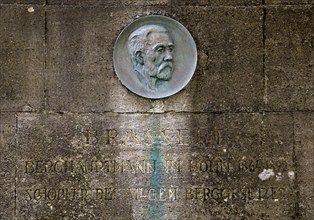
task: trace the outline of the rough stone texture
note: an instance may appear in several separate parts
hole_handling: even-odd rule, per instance
[[[313,66],[314,62],[313,43],[313,38],[314,20],[312,8],[292,8],[275,8],[267,9],[266,20],[266,59],[267,93],[265,98],[266,104],[266,109],[271,111],[273,110],[282,111],[305,110],[313,110],[314,106],[314,77]]]
[[[295,204],[299,212],[298,218],[303,219],[311,219],[314,215],[314,198],[313,191],[314,193],[314,188],[313,184],[307,184],[314,182],[314,156],[314,112],[310,113],[295,113],[294,117],[295,125],[295,145],[296,157],[295,159],[298,166],[297,178],[298,184],[296,187],[298,191],[299,201],[298,199],[299,204]]]
[[[255,219],[280,220],[293,219],[310,220],[314,217],[313,196],[313,127],[314,116],[313,77],[313,1],[246,0],[242,1],[203,0],[193,1],[166,0],[138,1],[89,0],[83,1],[66,0],[28,1],[0,1],[0,219],[238,219]],[[151,100],[138,97],[121,85],[113,70],[112,58],[114,42],[123,28],[138,17],[150,14],[166,15],[179,21],[191,32],[198,48],[198,65],[194,76],[186,88],[174,96],[160,100]]]
[[[48,79],[48,109],[56,111],[66,111],[83,112],[94,111],[98,112],[107,111],[148,111],[149,101],[134,95],[121,85],[114,73],[112,62],[112,51],[115,40],[122,27],[131,21],[131,9],[125,10],[117,8],[111,8],[105,13],[103,8],[86,8],[60,9],[50,9],[47,14],[49,35],[48,36],[48,68],[49,72]],[[138,12],[133,9],[133,14]],[[110,88],[118,88],[114,90]]]
[[[190,31],[196,42],[198,49],[198,66],[195,74],[189,85],[185,88],[184,92],[180,93],[165,100],[165,109],[179,111],[200,111],[211,112],[238,111],[251,112],[258,111],[262,106],[263,101],[262,54],[262,10],[258,8],[212,8],[208,9],[204,8],[194,8],[190,9],[181,9],[175,12],[177,19],[185,25]],[[201,81],[203,86],[198,86]]]
[[[262,9],[245,9],[223,8],[219,9],[193,8],[178,8],[174,9],[158,8],[133,8],[129,7],[127,12],[121,8],[109,8],[107,13],[103,13],[103,8],[81,8],[49,10],[48,15],[48,67],[49,71],[48,96],[49,110],[82,112],[91,111],[101,112],[105,111],[128,112],[138,111],[142,112],[149,111],[149,101],[136,96],[123,87],[114,74],[111,57],[114,42],[122,27],[138,15],[158,11],[162,14],[172,16],[186,26],[194,37],[199,50],[199,63],[195,75],[185,91],[167,99],[163,103],[163,111],[246,111],[251,112],[260,109],[263,103],[262,48]],[[222,24],[225,29],[219,29]],[[201,88],[199,82],[204,82]]]
[[[235,218],[240,215],[244,218],[284,219],[294,215],[294,181],[289,178],[288,172],[295,170],[293,162],[293,121],[290,114],[268,114],[264,116],[260,114],[176,114],[108,114],[103,115],[75,114],[52,114],[47,115],[31,114],[20,114],[18,121],[18,139],[19,145],[17,179],[17,218],[31,217],[36,218],[58,218],[107,219],[113,216],[117,218],[156,219],[163,217],[167,219],[190,219],[196,216],[202,218],[218,217],[223,218]],[[156,189],[160,188],[177,189],[177,200],[149,201],[145,198],[133,199],[126,189],[130,188]],[[124,170],[117,164],[117,172],[109,172],[104,168],[89,170],[84,173],[78,167],[79,162],[112,160],[125,161]],[[55,190],[72,188],[79,189],[87,189],[87,197],[78,196],[76,201],[67,201],[61,192],[56,197]],[[130,169],[127,164],[128,159],[135,166],[136,161],[156,161],[156,171],[141,173],[138,168]],[[116,188],[117,196],[115,200],[103,200],[90,193],[99,188],[105,189],[110,187]],[[75,167],[74,172],[59,173],[61,161],[74,161]],[[264,181],[260,180],[258,176],[264,169],[271,169],[277,175]],[[197,188],[215,191],[205,197],[199,190],[197,199],[191,192]],[[252,193],[242,198],[240,192],[248,193]],[[224,198],[218,195],[224,189]],[[178,160],[180,160],[180,173],[178,169]],[[48,193],[45,198],[44,188]],[[198,164],[203,164],[201,170]]]
[[[168,5],[172,6],[185,5],[210,6],[221,6],[219,5],[228,6],[245,6],[258,5],[262,4],[262,0],[231,0],[227,1],[221,0],[195,0],[191,1],[185,0],[148,0],[150,1],[144,0],[47,0],[48,4],[55,5],[53,4],[62,5],[114,5],[112,6],[121,5],[140,5],[144,6],[149,5]]]
[[[42,8],[34,7],[34,12],[30,13],[25,6],[18,7],[12,6],[0,6],[0,12],[1,16],[0,23],[0,93],[0,111],[31,111],[40,109],[43,105],[44,91],[44,33],[44,12]]]
[[[265,0],[265,4],[268,4],[273,5],[271,4],[278,5],[298,5],[309,4],[313,4],[314,2],[313,0]]]
[[[44,4],[45,0],[0,0],[0,4]]]
[[[16,122],[14,114],[10,113],[0,113],[0,191],[1,189],[0,198],[0,219],[14,219],[14,197],[15,197],[14,193],[15,187],[15,161],[16,157],[15,152],[15,139],[14,137],[16,129],[15,126]]]

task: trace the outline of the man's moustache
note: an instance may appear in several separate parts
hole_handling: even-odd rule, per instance
[[[161,64],[158,69],[158,72],[160,72],[166,68],[168,68],[166,67],[172,68],[173,64],[172,66],[172,62],[165,62]]]

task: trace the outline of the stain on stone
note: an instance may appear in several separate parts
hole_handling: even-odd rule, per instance
[[[33,7],[29,7],[27,10],[29,11],[27,12],[33,13],[35,11]]]
[[[164,179],[163,172],[164,161],[163,154],[163,147],[161,143],[161,134],[160,119],[159,115],[153,114],[151,116],[151,128],[153,140],[153,144],[149,147],[151,148],[150,153],[150,160],[156,162],[157,166],[156,172],[152,172],[150,179],[150,188],[156,190],[154,191],[158,191],[163,188],[163,177]],[[165,206],[163,202],[164,201],[160,201],[156,200],[157,201],[150,201],[149,204],[148,213],[149,219],[155,219],[157,220],[162,219],[162,216],[165,215]]]
[[[272,169],[264,169],[263,172],[262,172],[257,176],[263,181],[268,180],[270,178],[275,175],[275,174]]]

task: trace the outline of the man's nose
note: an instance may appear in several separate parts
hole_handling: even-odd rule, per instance
[[[172,61],[172,53],[171,52],[167,50],[164,58],[164,61]]]

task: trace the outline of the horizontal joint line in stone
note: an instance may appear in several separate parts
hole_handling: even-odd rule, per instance
[[[314,6],[314,5],[309,3],[307,4],[281,4],[261,5],[263,4],[257,5],[204,5],[183,5],[161,4],[136,4],[138,5],[130,4],[123,4],[123,6],[131,6],[135,8],[140,7],[162,7],[160,8],[172,6],[179,7],[189,7],[209,9],[212,8],[224,8],[235,9],[240,8],[238,9],[244,8],[242,9],[249,8],[276,8],[281,7],[288,8],[292,7],[293,8],[310,8]],[[92,4],[88,5],[88,4],[84,5],[76,4],[69,4],[65,5],[59,4],[37,4],[39,3],[30,4],[22,3],[24,4],[14,3],[15,4],[9,3],[0,3],[0,6],[12,6],[19,7],[19,6],[23,7],[32,6],[50,8],[65,8],[63,9],[70,8],[97,8],[101,7],[108,8],[121,8],[121,5],[105,4],[96,4],[92,5]]]
[[[0,111],[0,113],[6,113],[27,114],[56,114],[60,115],[75,114],[79,115],[82,114],[89,114],[102,115],[109,114],[130,115],[136,115],[145,114],[149,115],[154,114],[253,114],[274,113],[314,113],[314,110],[298,110],[296,111],[259,111],[253,112],[237,111],[231,112],[233,111],[207,111],[209,112],[203,111],[174,111],[154,112],[115,112],[111,111],[101,112],[71,112],[67,111],[63,112],[57,111],[38,112],[34,111],[32,112],[26,111]]]

